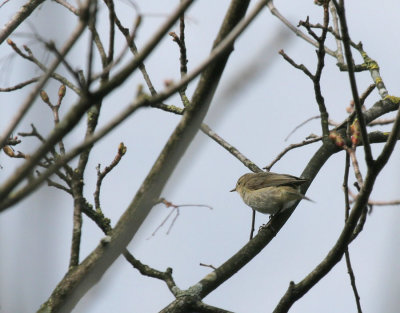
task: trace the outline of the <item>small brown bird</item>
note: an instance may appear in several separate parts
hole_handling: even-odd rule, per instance
[[[266,214],[275,214],[284,210],[294,205],[296,201],[303,199],[313,201],[299,192],[300,185],[308,181],[308,180],[285,174],[280,174],[269,172],[260,172],[258,173],[249,173],[245,174],[238,179],[236,186],[231,192],[236,191],[239,193],[245,203],[256,211]]]

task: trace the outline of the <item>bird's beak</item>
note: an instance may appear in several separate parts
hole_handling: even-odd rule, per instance
[[[232,192],[236,191],[236,188],[235,188],[231,190],[229,191]]]

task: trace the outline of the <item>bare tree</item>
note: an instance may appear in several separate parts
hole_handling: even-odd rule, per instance
[[[283,50],[278,51],[285,61],[311,81],[318,115],[312,118],[320,121],[320,128],[299,143],[290,145],[263,168],[268,171],[290,151],[310,145],[318,145],[318,149],[303,165],[301,177],[307,180],[300,191],[305,193],[328,160],[339,152],[346,155],[343,176],[345,222],[329,251],[311,271],[296,283],[291,282],[273,312],[286,312],[326,276],[345,257],[358,312],[362,312],[360,297],[350,259],[349,246],[361,233],[367,220],[368,208],[377,205],[398,205],[399,201],[391,199],[381,202],[369,200],[377,179],[390,160],[400,133],[399,98],[390,94],[386,88],[378,64],[350,34],[344,1],[314,1],[319,8],[320,21],[312,21],[307,16],[296,28],[277,10],[272,1],[257,1],[248,12],[249,1],[232,0],[221,23],[209,55],[193,69],[189,69],[185,32],[186,12],[194,1],[183,0],[165,16],[162,24],[139,49],[136,42],[141,33],[141,26],[146,17],[140,10],[140,4],[135,4],[137,15],[127,27],[117,13],[116,4],[110,0],[103,2],[88,0],[75,6],[62,0],[56,0],[57,4],[76,17],[76,27],[66,35],[61,46],[34,30],[31,35],[36,44],[41,44],[53,59],[46,62],[31,48],[29,43],[22,45],[13,37],[30,16],[44,1],[31,1],[24,5],[1,30],[0,41],[5,49],[7,43],[14,57],[19,57],[40,69],[40,74],[8,87],[0,88],[1,92],[15,93],[21,89],[29,89],[29,93],[21,103],[13,106],[13,117],[6,126],[2,124],[0,142],[4,157],[24,160],[20,166],[7,165],[13,169],[7,177],[2,177],[0,189],[0,213],[18,209],[20,202],[39,190],[43,183],[68,194],[72,199],[73,224],[69,263],[64,276],[40,308],[38,312],[69,312],[101,278],[120,255],[142,275],[164,281],[174,298],[161,312],[230,312],[225,309],[204,303],[203,299],[235,275],[258,255],[280,232],[295,210],[297,205],[274,216],[254,234],[254,214],[250,240],[220,265],[205,265],[209,273],[182,291],[175,282],[171,268],[161,271],[143,263],[130,252],[127,246],[135,236],[154,206],[161,203],[171,208],[176,215],[170,227],[175,224],[182,206],[210,206],[206,204],[175,205],[162,191],[199,129],[216,142],[251,171],[258,172],[262,169],[214,131],[204,121],[238,37],[243,36],[260,13],[268,10],[301,40],[315,47],[315,69],[297,62],[296,58]],[[101,139],[114,132],[119,125],[133,116],[137,116],[143,108],[151,108],[179,118],[178,122],[131,201],[113,225],[101,201],[103,179],[119,166],[130,147],[121,141],[113,160],[106,167],[96,166],[97,176],[92,202],[85,192],[86,177],[95,175],[88,163]],[[351,105],[347,109],[347,117],[341,122],[332,121],[321,84],[327,58],[335,59],[338,70],[348,73],[348,84],[352,97]],[[164,53],[158,49],[163,38],[169,38],[179,51],[179,81],[166,80],[163,89],[157,90],[146,67],[152,53],[158,56]],[[43,134],[37,125],[32,124],[28,132],[26,119],[29,108],[44,103],[51,110],[53,125],[50,132]],[[83,219],[86,215],[104,234],[97,246],[82,259]],[[128,79],[139,72],[146,86],[135,85],[135,98],[128,104],[120,103],[115,94],[122,87],[133,83]],[[68,57],[79,41],[86,42],[88,49],[83,65],[72,62]],[[84,136],[76,143],[66,145],[67,135],[78,128],[82,118],[86,116]],[[360,93],[356,78],[358,72],[370,72],[371,84]],[[117,108],[116,113],[105,122],[99,120],[106,108],[105,101],[112,101]],[[39,146],[32,152],[19,151],[19,145],[31,140],[39,141]],[[355,192],[348,186],[351,168],[356,178]],[[371,126],[389,125],[390,131],[370,131]],[[378,93],[369,108],[364,104],[375,89]],[[66,93],[74,93],[76,102],[67,103]],[[108,16],[108,31],[104,30],[105,21],[101,12],[105,10]],[[57,97],[47,89],[56,83],[58,87]],[[396,117],[383,120],[384,115],[397,110]],[[362,150],[364,160],[358,159],[356,152]],[[125,40],[123,47],[117,45],[117,38]],[[179,24],[179,32],[170,31],[175,24]],[[363,61],[358,65],[354,60],[360,56]],[[375,149],[373,154],[373,145],[384,144]],[[243,116],[243,123],[251,123]],[[172,98],[175,104],[167,104]],[[329,48],[334,42],[335,48]]]

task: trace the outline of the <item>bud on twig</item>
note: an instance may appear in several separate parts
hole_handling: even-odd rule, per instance
[[[40,93],[40,95],[42,99],[45,103],[50,105],[49,97],[48,97],[47,93],[43,90],[41,90]]]
[[[66,93],[66,86],[63,84],[62,84],[59,89],[58,91],[58,95],[61,100],[65,95]]]
[[[335,145],[339,147],[343,147],[345,144],[344,140],[341,135],[337,132],[336,131],[332,131],[331,133],[330,131],[329,137],[334,143]]]
[[[118,153],[121,157],[122,156],[126,153],[127,149],[128,148],[124,145],[125,144],[121,142],[119,145],[118,149]]]
[[[9,146],[5,146],[4,145],[3,150],[9,157],[13,157],[15,155],[13,149]]]
[[[354,147],[355,146],[360,142],[361,135],[360,126],[358,119],[356,118],[353,122],[350,127],[351,141]]]

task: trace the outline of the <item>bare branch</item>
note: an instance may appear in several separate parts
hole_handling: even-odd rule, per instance
[[[40,76],[39,76],[18,84],[11,87],[1,88],[0,87],[0,92],[7,92],[14,91],[20,89],[21,89],[26,86],[33,83],[38,81],[40,78]]]
[[[127,150],[127,147],[121,142],[118,148],[117,154],[114,159],[109,166],[108,166],[102,171],[100,171],[100,163],[97,167],[97,178],[96,189],[94,193],[94,195],[95,207],[97,211],[101,211],[100,200],[100,191],[102,182],[106,175],[110,172],[111,172],[114,167],[117,166],[120,161]]]
[[[354,273],[351,264],[349,251],[347,246],[345,252],[346,265],[347,267],[350,280],[358,311],[358,313],[362,313],[361,308],[360,299],[356,285]],[[350,204],[348,190],[348,180],[349,176],[350,160],[349,153],[346,153],[345,170],[344,176],[343,185],[345,200],[345,222],[346,222],[349,216],[350,208]]]
[[[138,260],[131,254],[130,254],[128,250],[124,249],[123,254],[127,261],[143,275],[150,277],[159,279],[164,281],[167,285],[171,292],[174,294],[176,286],[176,284],[172,276],[172,268],[167,268],[165,272],[162,272],[154,269],[142,263]]]
[[[389,200],[381,201],[368,199],[368,205],[371,206],[389,206],[400,205],[400,200]],[[348,192],[348,195],[352,198],[349,203],[353,203],[357,197],[358,195],[354,193],[349,189],[347,192]]]
[[[336,9],[340,20],[342,36],[343,36],[343,42],[346,60],[349,69],[348,71],[350,84],[358,120],[359,120],[361,133],[365,155],[365,159],[368,166],[370,166],[374,163],[370,146],[367,134],[366,125],[365,119],[362,113],[362,105],[360,101],[355,76],[353,59],[349,42],[350,38],[347,26],[347,23],[345,15],[345,10],[343,0],[340,0],[340,5],[336,5]]]
[[[350,259],[350,255],[348,249],[348,247],[345,251],[345,256],[346,264],[348,271],[352,288],[356,303],[358,313],[362,313],[362,311],[360,301],[360,297],[356,286],[355,277],[352,267]]]
[[[285,53],[283,49],[282,48],[279,52],[280,56],[281,54],[285,60],[294,67],[302,71],[309,77],[312,79],[313,79],[313,74],[302,64],[298,64]]]
[[[180,210],[178,210],[182,207],[205,207],[211,209],[212,209],[212,207],[208,205],[200,204],[184,204],[176,205],[169,201],[163,198],[162,198],[157,201],[159,203],[163,203],[167,208],[171,207],[173,208],[167,215],[164,219],[157,227],[153,232],[150,237],[147,238],[148,239],[155,236],[159,229],[163,226],[164,226],[167,221],[175,211],[175,215],[170,224],[166,233],[168,235],[171,231],[176,221],[180,214]]]
[[[333,3],[331,2],[329,2],[329,7],[331,12],[333,25],[333,32],[337,34],[339,34],[339,26],[337,14],[336,9]],[[343,49],[342,45],[342,41],[338,38],[335,37],[336,44],[337,48],[335,52],[336,57],[338,61],[338,63],[343,64],[344,64]]]
[[[274,5],[273,1],[268,1],[267,5],[273,15],[275,16],[280,20],[293,32],[302,39],[316,47],[320,47],[319,46],[318,42],[308,37],[302,32],[288,21],[283,15],[281,15]],[[326,47],[324,48],[326,52],[327,53],[332,56],[336,56],[335,52]]]
[[[57,3],[58,3],[66,8],[75,15],[79,16],[79,10],[73,6],[68,2],[63,0],[53,0]]]
[[[231,145],[219,136],[213,131],[211,130],[209,126],[204,123],[201,126],[201,130],[207,135],[214,140],[234,156],[247,167],[252,171],[255,172],[260,172],[262,171],[259,167],[246,157],[237,149],[233,146]]]
[[[293,149],[307,145],[313,143],[320,141],[323,138],[321,137],[315,137],[317,138],[308,139],[296,144],[292,144],[287,147],[280,153],[278,155],[270,164],[263,168],[269,171],[275,163],[279,161],[287,152]]]
[[[307,119],[303,122],[298,125],[291,131],[290,132],[284,140],[285,141],[287,141],[292,134],[294,133],[300,128],[309,122],[315,119],[319,119],[320,117],[320,115],[316,115],[318,116],[314,116]],[[331,120],[330,123],[332,123]]]

